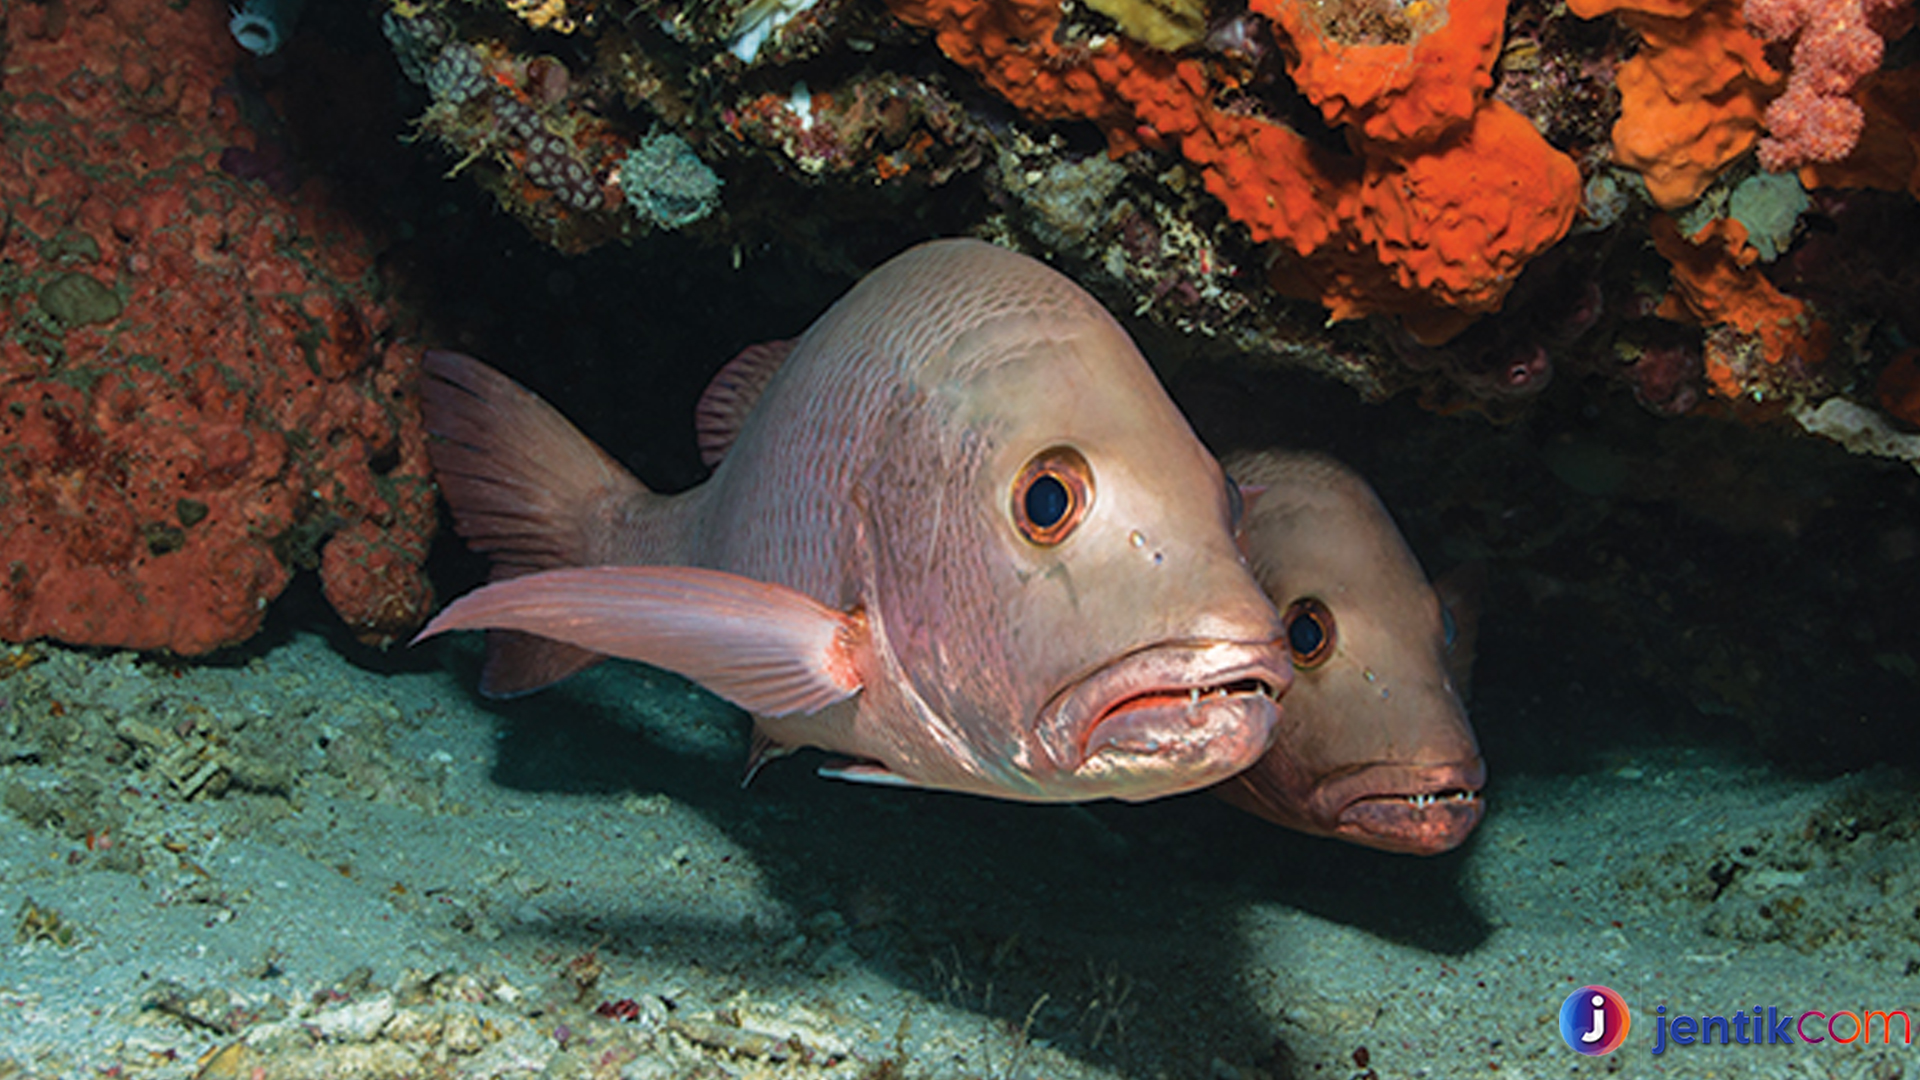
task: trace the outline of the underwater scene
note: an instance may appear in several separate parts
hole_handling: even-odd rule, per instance
[[[0,0],[0,1074],[0,1078],[840,1078],[844,1080],[1272,1080],[1583,1076],[1920,1080],[1920,134],[1920,40],[1909,0],[58,0]]]

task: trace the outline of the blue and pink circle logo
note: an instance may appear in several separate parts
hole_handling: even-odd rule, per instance
[[[1606,1055],[1623,1044],[1630,1028],[1631,1016],[1624,999],[1614,991],[1604,986],[1590,985],[1579,988],[1567,997],[1560,1008],[1559,1025],[1563,1040],[1574,1050],[1587,1055]]]

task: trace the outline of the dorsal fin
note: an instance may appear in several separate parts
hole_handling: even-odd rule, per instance
[[[788,356],[796,339],[787,339],[748,346],[716,373],[696,406],[696,438],[703,462],[711,469],[725,457],[768,382]]]

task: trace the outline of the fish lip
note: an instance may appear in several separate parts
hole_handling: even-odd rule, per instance
[[[1252,765],[1267,750],[1278,715],[1277,701],[1292,682],[1292,667],[1285,651],[1272,641],[1181,641],[1157,643],[1129,653],[1067,686],[1042,709],[1036,731],[1040,745],[1062,774],[1129,772],[1140,777],[1136,788],[1124,783],[1113,793],[1122,798],[1149,798],[1207,786]]]
[[[1472,832],[1485,812],[1480,792],[1485,782],[1485,761],[1478,756],[1461,761],[1433,764],[1376,763],[1347,774],[1323,786],[1313,797],[1315,816],[1322,819],[1331,835],[1384,850],[1414,854],[1437,854],[1456,848]]]

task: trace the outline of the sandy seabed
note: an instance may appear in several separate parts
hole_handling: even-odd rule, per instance
[[[1465,849],[1433,860],[1393,856],[1288,834],[1202,796],[1140,806],[1036,807],[819,780],[809,755],[775,763],[743,791],[744,717],[675,677],[612,663],[548,692],[504,705],[475,697],[473,639],[420,649],[400,671],[313,633],[289,631],[227,663],[185,664],[39,645],[0,651],[0,907],[13,923],[0,967],[0,1077],[334,1077],[1360,1078],[1506,1076],[1920,1078],[1915,1046],[1874,1044],[1675,1046],[1653,1055],[1655,1009],[1676,1015],[1903,1009],[1920,1018],[1920,804],[1910,780],[1890,770],[1807,783],[1712,748],[1662,746],[1616,753],[1589,772],[1527,775],[1492,748],[1488,818]],[[1557,1033],[1560,1002],[1589,982],[1614,987],[1635,1013],[1626,1046],[1602,1058],[1575,1055]]]

